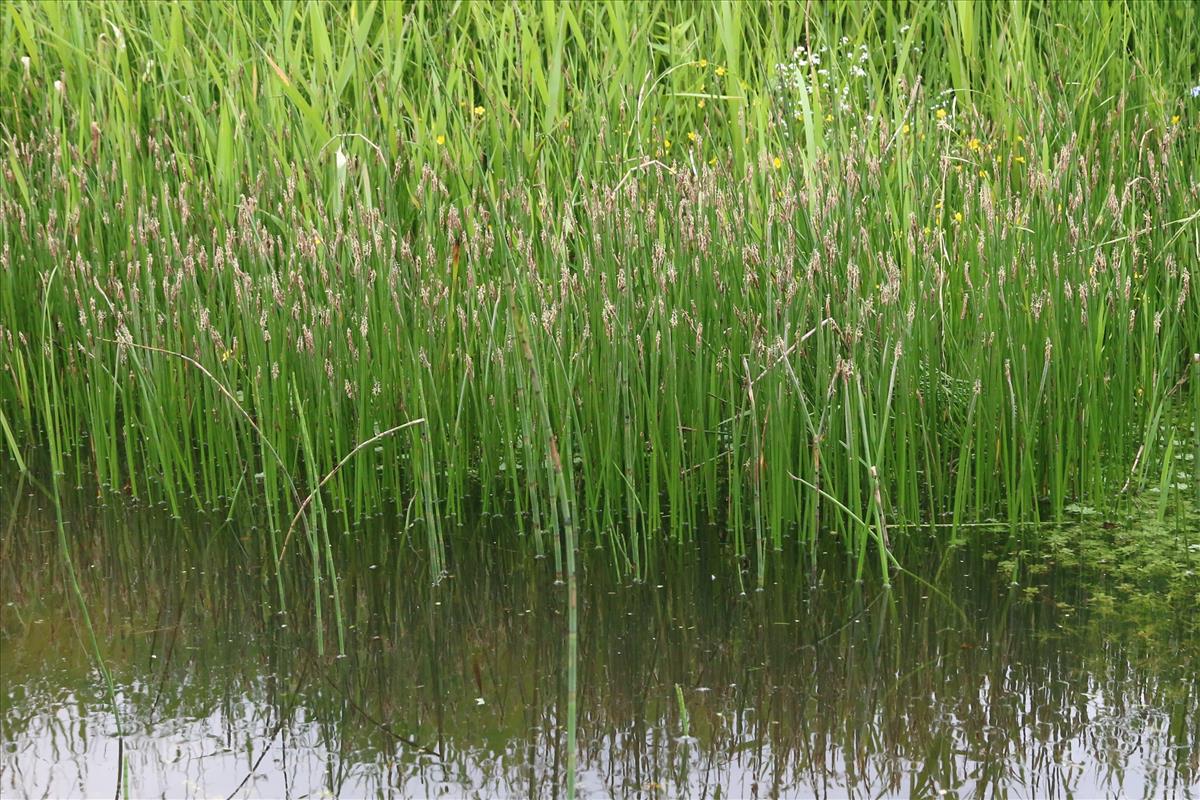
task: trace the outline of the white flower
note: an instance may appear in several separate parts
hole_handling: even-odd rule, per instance
[[[336,151],[335,156],[336,166],[339,172],[344,171],[348,162],[348,158],[340,148]]]
[[[1190,91],[1191,96],[1194,98],[1200,97],[1200,85],[1193,87]]]

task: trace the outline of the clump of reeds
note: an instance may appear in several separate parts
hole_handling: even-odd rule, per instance
[[[854,4],[762,27],[754,5],[705,18],[696,42],[667,41],[664,57],[637,49],[675,10],[574,6],[461,11],[441,28],[426,5],[403,18],[384,5],[349,12],[316,4],[285,18],[224,3],[193,9],[117,6],[19,7],[2,22],[4,42],[21,41],[32,59],[4,73],[11,92],[0,193],[0,418],[5,446],[16,459],[170,507],[264,505],[276,534],[260,545],[274,559],[304,496],[321,485],[313,510],[358,519],[389,507],[424,527],[435,555],[445,524],[472,514],[509,514],[535,547],[561,554],[547,533],[571,524],[637,574],[651,538],[685,539],[705,519],[726,526],[738,555],[780,548],[789,529],[805,544],[836,536],[864,565],[901,545],[912,527],[937,523],[951,537],[971,522],[1061,520],[1074,500],[1107,507],[1165,474],[1179,433],[1196,449],[1200,420],[1180,427],[1176,411],[1200,390],[1192,358],[1200,332],[1196,106],[1167,100],[1187,65],[1151,44],[1197,19],[1130,6],[1109,34],[1088,25],[1093,10],[979,11],[988,20],[956,17],[945,37],[932,3],[881,29]],[[202,40],[223,84],[182,41],[217,19],[226,38]],[[318,586],[329,559],[327,526],[304,532]],[[519,65],[482,43],[497,36],[527,43]]]

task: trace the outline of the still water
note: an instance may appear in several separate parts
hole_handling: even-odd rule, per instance
[[[921,579],[901,574],[890,589],[855,582],[845,560],[830,552],[813,567],[798,554],[774,554],[761,591],[716,535],[658,552],[644,581],[632,582],[612,570],[612,554],[588,544],[581,553],[579,695],[579,794],[596,797],[1200,797],[1200,680],[1197,676],[1200,540],[1190,519],[1158,530],[1155,556],[1134,527],[1060,530],[1053,548],[1020,548],[1007,533],[972,535],[983,544],[904,555]],[[148,512],[94,510],[74,514],[66,530],[88,614],[115,691],[115,711],[66,572],[52,517],[29,498],[6,519],[1,560],[0,797],[97,797],[170,797],[557,797],[565,787],[565,591],[555,580],[553,558],[538,558],[496,529],[465,529],[449,542],[449,573],[435,583],[412,539],[382,523],[345,533],[338,558],[344,644],[339,645],[328,581],[322,585],[322,637],[317,633],[313,584],[295,577],[280,585],[252,554],[259,532],[226,520],[179,522]],[[1137,570],[1103,569],[1125,547]],[[277,611],[281,588],[289,611]]]

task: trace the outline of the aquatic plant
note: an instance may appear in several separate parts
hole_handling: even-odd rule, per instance
[[[910,530],[931,525],[954,541],[985,520],[1018,524],[1067,519],[1074,501],[1111,511],[1151,485],[1170,497],[1182,454],[1200,443],[1199,392],[1200,301],[1192,287],[1200,260],[1200,151],[1189,54],[1162,43],[1196,38],[1198,11],[1190,5],[824,5],[802,15],[787,5],[377,4],[14,4],[0,24],[6,62],[0,200],[0,428],[11,465],[170,507],[264,508],[270,524],[251,545],[273,560],[304,559],[317,603],[335,577],[331,523],[388,513],[424,534],[435,578],[444,568],[444,530],[471,516],[504,514],[563,571],[577,544],[607,548],[618,567],[640,575],[650,541],[687,541],[700,522],[714,522],[760,568],[791,532],[805,549],[828,537],[886,577]],[[291,520],[307,505],[300,547],[285,541]]]

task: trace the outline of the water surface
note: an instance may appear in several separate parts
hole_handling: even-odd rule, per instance
[[[1150,558],[1138,577],[1082,565],[1101,544],[1134,546],[1130,527],[1062,530],[1053,553],[1033,548],[1018,556],[1006,532],[989,545],[922,555],[916,572],[929,582],[901,575],[890,589],[857,583],[834,547],[813,569],[796,553],[777,554],[761,591],[716,535],[659,552],[644,582],[630,582],[613,571],[611,554],[585,546],[581,554],[579,699],[580,794],[599,797],[1200,797],[1200,687],[1195,670],[1196,536],[1177,524],[1166,531],[1167,567]],[[562,796],[565,779],[564,591],[550,558],[538,558],[494,528],[467,528],[450,539],[449,574],[434,584],[417,545],[385,522],[346,533],[339,559],[345,630],[341,656],[327,582],[322,585],[323,654],[318,647],[313,586],[295,575],[284,583],[288,612],[279,614],[275,578],[250,554],[261,531],[219,520],[171,521],[156,513],[94,510],[72,516],[68,534],[89,613],[116,690],[117,717],[88,646],[79,603],[69,589],[51,515],[26,496],[4,535],[0,795],[7,797],[113,796],[122,771],[123,791],[134,797]]]

